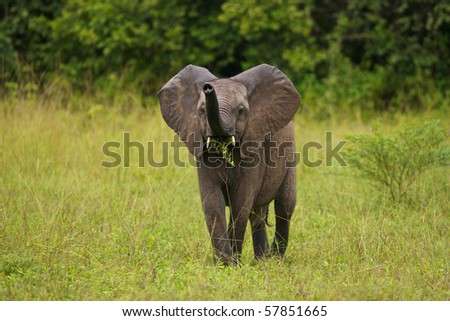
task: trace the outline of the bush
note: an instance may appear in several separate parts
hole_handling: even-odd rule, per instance
[[[378,127],[374,127],[374,135],[352,135],[348,137],[352,145],[346,152],[346,159],[350,165],[358,169],[363,176],[378,184],[386,187],[394,201],[401,201],[410,187],[424,171],[437,166],[444,166],[449,165],[450,157],[450,148],[445,143],[447,136],[445,130],[441,128],[438,121],[428,121],[421,124],[417,124],[403,128],[386,135],[381,134]]]

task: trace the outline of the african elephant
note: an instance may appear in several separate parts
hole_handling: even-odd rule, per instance
[[[165,84],[158,94],[162,115],[167,124],[181,137],[196,160],[202,205],[216,259],[226,265],[239,263],[247,221],[250,220],[255,258],[259,259],[269,254],[283,255],[287,249],[290,220],[296,203],[296,187],[294,129],[292,119],[300,105],[301,97],[287,76],[275,67],[266,64],[262,64],[228,79],[218,79],[205,68],[192,65],[188,65]],[[275,236],[270,250],[267,240],[266,227],[269,204],[273,199],[275,204]],[[230,209],[230,215],[228,227],[225,210],[227,205]],[[224,148],[231,158],[223,157]]]

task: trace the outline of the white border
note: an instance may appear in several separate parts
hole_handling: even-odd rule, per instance
[[[47,321],[58,320],[109,320],[107,321],[134,319],[170,320],[174,319],[183,320],[252,320],[296,320],[301,319],[306,320],[335,320],[356,321],[402,320],[450,320],[450,305],[448,301],[434,301],[430,302],[406,301],[395,302],[389,301],[349,301],[345,302],[331,301],[290,301],[286,302],[270,301],[146,301],[133,302],[131,301],[99,302],[85,301],[81,302],[65,301],[48,301],[44,302],[32,301],[0,301],[0,320],[43,320]],[[223,316],[211,317],[187,316],[173,316],[157,317],[155,314],[151,316],[124,316],[122,309],[150,309],[154,312],[163,307],[170,310],[173,315],[175,310],[180,314],[188,309],[202,310],[207,309],[222,309],[222,305],[229,312],[233,309],[253,309],[255,316],[237,317],[227,317]],[[304,312],[308,305],[311,312],[314,307],[319,307],[318,312],[323,305],[328,313],[324,316],[301,316],[297,315],[290,317],[288,311],[299,311],[300,305]],[[269,317],[264,315],[275,312],[278,306],[278,315]]]

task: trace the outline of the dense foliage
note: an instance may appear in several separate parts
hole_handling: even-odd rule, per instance
[[[151,95],[168,79],[186,64],[191,63],[205,66],[219,76],[231,76],[247,68],[264,62],[275,65],[285,71],[310,99],[325,99],[321,105],[325,113],[335,111],[342,104],[349,108],[363,104],[369,109],[406,109],[426,106],[438,107],[448,95],[450,67],[450,5],[447,1],[417,0],[378,1],[360,0],[252,0],[246,1],[230,0],[213,2],[174,0],[111,0],[107,1],[85,0],[4,0],[0,6],[0,82],[2,95],[10,88],[24,88],[33,84],[43,88],[56,79],[63,79],[76,88],[83,90],[95,88],[113,92],[119,86],[131,86]]]

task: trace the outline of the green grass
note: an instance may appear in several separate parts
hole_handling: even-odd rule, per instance
[[[102,107],[86,98],[80,111],[67,111],[56,103],[37,99],[21,100],[0,101],[0,300],[450,300],[449,263],[450,258],[448,176],[447,169],[442,168],[427,172],[413,185],[408,202],[393,203],[386,192],[375,188],[367,181],[359,179],[351,168],[329,167],[307,168],[301,164],[298,168],[297,183],[298,201],[293,218],[290,243],[286,257],[282,259],[271,258],[261,262],[254,262],[250,234],[246,235],[241,267],[224,268],[214,265],[209,238],[201,209],[196,172],[195,168],[178,168],[171,162],[166,168],[138,167],[134,152],[131,168],[102,168],[102,145],[109,140],[121,141],[124,132],[130,132],[133,141],[172,141],[172,132],[164,123],[157,109]],[[333,131],[336,140],[350,133],[370,132],[370,125],[358,120],[320,122],[306,120],[300,115],[295,120],[298,147],[310,140],[325,141],[325,131]],[[405,123],[430,116],[422,115],[385,116],[382,120],[384,130],[395,128]],[[269,226],[269,237],[273,236],[274,228]],[[272,208],[269,222],[274,223]]]

